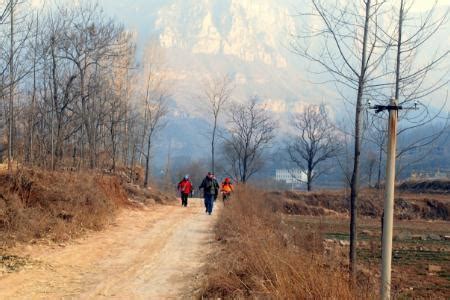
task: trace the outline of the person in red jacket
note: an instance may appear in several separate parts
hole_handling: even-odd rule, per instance
[[[188,198],[192,193],[193,187],[192,189],[192,184],[189,179],[189,177],[187,174],[178,184],[178,190],[180,193],[181,194],[182,206],[187,207],[188,203]]]

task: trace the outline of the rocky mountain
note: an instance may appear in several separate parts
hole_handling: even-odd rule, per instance
[[[290,45],[291,35],[295,34],[295,13],[300,1],[284,0],[165,0],[152,0],[148,1],[134,1],[132,6],[121,5],[121,19],[133,20],[131,26],[139,32],[141,42],[154,38],[164,50],[174,85],[176,103],[185,111],[196,114],[196,106],[191,103],[200,90],[203,79],[208,76],[228,74],[234,77],[236,85],[235,98],[241,100],[247,97],[257,95],[267,103],[269,108],[278,113],[300,109],[303,102],[323,102],[323,89],[318,93],[318,86],[310,83],[304,71],[299,65],[300,59],[292,53]]]
[[[238,102],[252,96],[259,96],[274,113],[274,117],[283,120],[286,112],[301,109],[305,102],[319,102],[323,100],[323,91],[308,81],[304,71],[299,65],[299,58],[292,53],[289,46],[291,35],[295,33],[295,11],[299,1],[283,0],[137,0],[128,3],[124,1],[104,0],[100,2],[107,12],[115,16],[138,33],[140,49],[150,40],[155,40],[163,50],[164,55],[169,72],[175,106],[168,127],[162,135],[157,151],[158,161],[165,162],[169,144],[174,156],[185,156],[186,149],[196,149],[188,153],[194,157],[207,156],[208,148],[204,135],[207,129],[204,111],[198,101],[204,79],[210,76],[221,76],[228,74],[233,77],[236,87],[233,97]]]
[[[347,115],[349,108],[340,108],[342,104],[333,87],[314,84],[307,70],[309,65],[291,51],[290,43],[296,32],[297,12],[306,6],[307,0],[136,0],[130,1],[100,0],[107,12],[115,16],[138,34],[140,48],[151,39],[155,40],[163,50],[172,83],[172,91],[175,105],[169,126],[164,133],[158,151],[160,157],[166,155],[170,144],[174,156],[184,156],[187,149],[196,149],[188,153],[195,153],[196,157],[207,155],[208,151],[206,140],[202,135],[206,130],[205,112],[197,101],[202,88],[202,82],[205,77],[230,74],[234,79],[237,86],[233,98],[238,101],[257,94],[280,121],[285,122],[287,113],[300,110],[305,104],[324,102],[334,107],[333,113]],[[166,159],[156,159],[161,162]]]

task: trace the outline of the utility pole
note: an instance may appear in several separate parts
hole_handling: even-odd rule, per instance
[[[381,290],[381,300],[387,300],[391,298],[391,275],[392,253],[393,217],[394,219],[394,196],[395,186],[396,154],[397,132],[398,110],[398,101],[400,88],[400,74],[401,52],[402,38],[403,10],[404,0],[401,0],[400,7],[398,36],[397,47],[396,75],[395,90],[395,97],[390,101],[389,116],[388,133],[387,156],[386,172],[385,193],[385,199],[383,216],[382,247]],[[396,107],[397,109],[392,109],[392,107]]]
[[[392,244],[394,208],[394,202],[396,159],[397,130],[398,112],[398,99],[392,98],[390,103],[389,112],[388,140],[387,149],[387,159],[386,174],[385,191],[384,214],[382,245],[381,296],[382,300],[390,299],[391,283]]]
[[[397,133],[398,111],[404,109],[417,109],[417,102],[415,102],[413,107],[405,108],[398,104],[398,101],[395,97],[390,100],[390,105],[379,105],[371,106],[370,102],[368,103],[369,109],[374,109],[377,114],[388,109],[389,113],[388,136],[386,171],[385,196],[382,231],[382,256],[381,279],[381,300],[387,300],[391,298],[391,274],[392,252],[393,221],[394,215],[394,199],[396,171],[396,155]]]
[[[13,108],[14,100],[14,5],[13,0],[10,0],[10,53],[9,66],[10,72],[9,76],[10,81],[9,98],[9,113],[8,136],[8,169],[9,175],[12,175],[13,151],[13,133],[14,111],[14,106]]]

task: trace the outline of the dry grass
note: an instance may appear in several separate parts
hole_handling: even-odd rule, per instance
[[[77,236],[86,230],[99,230],[112,219],[117,208],[127,202],[127,196],[117,177],[86,173],[51,172],[32,170],[17,171],[11,179],[6,174],[0,175],[0,246],[10,246],[17,242],[30,242],[44,238],[56,241],[63,241]]]
[[[252,190],[238,190],[234,196],[229,206],[224,208],[216,229],[217,238],[222,244],[221,250],[213,256],[213,267],[209,270],[207,284],[203,291],[202,297],[241,298],[312,299],[359,299],[363,297],[369,299],[375,296],[369,293],[373,290],[369,286],[352,288],[348,280],[347,273],[338,260],[329,260],[324,255],[323,237],[319,230],[313,230],[306,225],[302,227],[294,227],[285,223],[279,213],[274,212],[272,201],[268,200],[263,194]]]

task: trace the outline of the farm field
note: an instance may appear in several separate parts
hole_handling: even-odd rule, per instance
[[[394,295],[399,298],[424,297],[440,298],[445,299],[450,295],[450,238],[450,221],[404,220],[397,220],[394,225],[393,264],[393,287]],[[343,264],[347,263],[349,233],[348,235],[348,218],[340,216],[285,216],[284,221],[293,226],[308,227],[323,234],[325,249],[331,257],[337,256],[341,259]],[[377,219],[365,217],[360,219],[358,229],[358,257],[362,276],[367,276],[369,280],[378,283],[380,275],[381,245],[381,222]]]

